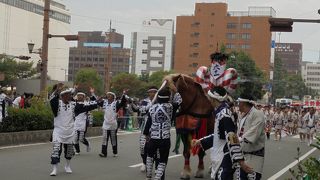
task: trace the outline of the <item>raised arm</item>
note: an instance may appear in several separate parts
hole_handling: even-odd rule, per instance
[[[75,109],[75,114],[76,116],[80,114],[80,113],[87,112],[91,111],[97,108],[98,108],[98,103],[95,101],[91,101],[87,104],[81,104],[77,103]]]

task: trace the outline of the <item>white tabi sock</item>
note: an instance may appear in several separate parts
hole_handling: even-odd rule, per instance
[[[52,173],[51,171],[50,176],[56,176],[57,174],[57,164],[53,164],[52,167]]]
[[[71,161],[70,160],[66,160],[66,162],[65,169],[66,173],[72,173],[71,166],[70,167]]]

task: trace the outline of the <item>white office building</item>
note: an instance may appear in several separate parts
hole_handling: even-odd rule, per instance
[[[174,25],[174,21],[171,19],[151,19],[143,21],[143,27],[141,32],[136,32],[132,33],[132,59],[130,68],[130,72],[138,75],[145,74],[150,74],[153,72],[161,70],[171,70],[173,66],[173,47]]]
[[[302,77],[307,87],[309,87],[315,90],[316,90],[320,91],[320,63],[304,62],[302,62],[302,69],[301,71]]]
[[[32,41],[35,45],[35,51],[41,47],[42,43],[42,36],[44,0],[0,0],[0,54],[4,54],[16,56],[22,55],[27,56],[32,56],[31,60],[36,64],[40,59],[39,54],[33,54],[29,55],[27,43]],[[51,79],[63,81],[66,77],[65,72],[68,72],[69,47],[69,43],[62,38],[51,38],[49,41],[48,70],[48,74]],[[63,4],[55,1],[51,1],[50,29],[48,33],[56,35],[63,35],[70,34],[70,22],[71,20],[70,13]]]

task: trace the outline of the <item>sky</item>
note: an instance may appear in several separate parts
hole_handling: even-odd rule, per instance
[[[183,15],[192,15],[194,11],[195,2],[224,2],[228,3],[228,11],[247,11],[249,6],[262,6],[273,7],[277,13],[275,17],[292,18],[297,18],[320,19],[318,12],[320,8],[320,0],[210,0],[124,0],[59,0],[67,6],[71,13],[71,29],[70,33],[75,34],[79,31],[107,31],[109,27],[109,21],[112,20],[112,27],[125,36],[125,47],[130,47],[131,32],[140,31],[141,29],[143,20],[153,18],[161,18],[176,19],[176,16]],[[280,42],[299,43],[303,43],[303,61],[320,61],[320,24],[295,23],[293,26],[293,32],[289,33],[280,33]],[[279,33],[276,36],[276,42],[279,42]]]

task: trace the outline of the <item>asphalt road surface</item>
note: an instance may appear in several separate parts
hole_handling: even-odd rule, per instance
[[[63,169],[65,161],[63,157],[59,166],[58,176],[50,178],[49,174],[51,170],[50,159],[50,155],[52,148],[50,143],[45,143],[30,145],[10,147],[0,147],[0,180],[51,180],[55,179],[60,180],[108,180],[145,179],[145,174],[139,171],[141,160],[139,153],[139,147],[138,142],[139,132],[120,132],[118,137],[119,143],[119,157],[108,156],[107,158],[100,158],[98,155],[101,145],[101,137],[89,138],[92,146],[92,152],[86,153],[83,144],[81,154],[73,158],[72,165],[73,174],[66,174]],[[290,173],[287,172],[285,168],[294,165],[295,158],[297,154],[297,147],[300,147],[301,152],[301,156],[309,152],[306,156],[310,154],[319,158],[319,153],[311,150],[314,148],[309,147],[304,143],[300,143],[297,136],[291,137],[285,137],[280,141],[274,141],[272,135],[270,140],[266,142],[266,157],[263,176],[263,179],[273,180],[274,179],[283,179],[290,177]],[[166,180],[175,180],[179,179],[181,171],[183,167],[183,159],[182,155],[177,155],[171,152],[166,173]],[[197,165],[197,157],[192,157],[191,162],[193,172],[195,173]],[[208,170],[209,160],[209,156],[205,156],[206,173]],[[172,137],[172,144],[171,149],[173,149],[175,138],[173,130]],[[109,145],[109,153],[111,156],[111,146]],[[210,179],[208,173],[204,179]],[[182,152],[182,144],[179,152]]]

